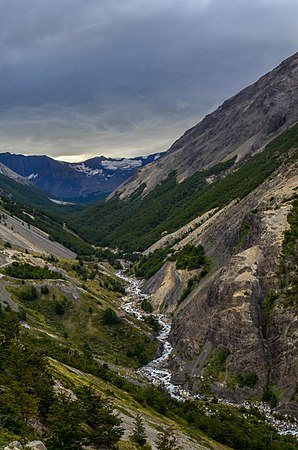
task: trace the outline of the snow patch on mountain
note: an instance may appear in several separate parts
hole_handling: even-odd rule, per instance
[[[72,202],[68,202],[55,199],[49,198],[49,200],[56,204],[61,205],[74,205],[76,204]]]
[[[38,177],[38,173],[32,173],[28,176],[27,177],[28,180],[33,180],[37,178]]]
[[[82,173],[86,174],[87,177],[97,176],[98,175],[102,175],[103,173],[103,169],[93,169],[85,165],[85,163],[80,163],[82,164],[74,165],[70,166],[75,170]]]
[[[127,170],[135,168],[142,166],[142,161],[140,160],[131,159],[127,158],[123,158],[123,159],[106,160],[102,161],[102,166],[106,169],[115,171],[119,169],[123,170]]]

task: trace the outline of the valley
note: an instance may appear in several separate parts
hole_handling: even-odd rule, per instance
[[[298,148],[297,93],[298,58],[296,53],[255,83],[229,99],[176,141],[165,154],[154,154],[147,158],[93,158],[80,163],[61,163],[46,157],[30,157],[5,153],[1,157],[0,192],[0,449],[14,449],[40,439],[48,450],[97,450],[105,448],[124,450],[164,450],[160,441],[173,437],[171,450],[290,450],[298,448],[298,265]],[[103,178],[111,179],[116,173],[125,182],[99,194],[99,185]],[[137,430],[146,434],[141,444]],[[92,202],[109,193],[108,199]]]

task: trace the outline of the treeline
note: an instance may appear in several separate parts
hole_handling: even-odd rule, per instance
[[[283,163],[297,157],[298,137],[298,124],[278,137],[266,146],[265,150],[255,155],[232,170],[235,161],[231,160],[206,170],[200,171],[178,184],[175,173],[171,173],[169,177],[143,198],[135,193],[124,202],[116,197],[108,201],[100,203],[89,208],[75,217],[74,222],[75,226],[80,229],[80,235],[98,245],[113,245],[128,251],[142,251],[147,248],[160,238],[163,232],[173,232],[196,217],[213,208],[219,208],[224,206],[235,199],[244,197],[257,187]],[[207,183],[205,179],[215,174],[217,179],[211,184]]]
[[[91,255],[93,252],[93,248],[89,243],[73,233],[65,226],[65,221],[58,217],[51,216],[40,209],[35,208],[12,201],[8,198],[3,198],[3,204],[5,209],[12,215],[17,217],[21,220],[28,223],[31,226],[35,226],[48,234],[50,239],[59,243],[74,252],[80,255]]]

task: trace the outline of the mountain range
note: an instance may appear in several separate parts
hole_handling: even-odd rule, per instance
[[[0,162],[15,173],[14,178],[18,175],[31,182],[51,195],[66,202],[81,202],[90,203],[106,196],[115,189],[135,172],[139,168],[151,163],[156,160],[162,157],[165,153],[156,153],[151,155],[131,158],[107,158],[103,156],[95,157],[79,163],[73,163],[61,162],[44,155],[38,156],[27,156],[19,154],[7,153],[0,153]]]

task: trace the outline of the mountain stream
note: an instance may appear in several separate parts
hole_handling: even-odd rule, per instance
[[[123,297],[122,309],[139,320],[144,320],[144,317],[151,315],[158,321],[160,328],[157,338],[160,344],[161,352],[160,356],[138,370],[139,373],[147,378],[153,385],[161,385],[169,392],[171,396],[179,400],[185,400],[191,397],[189,393],[171,382],[171,372],[167,365],[173,348],[168,339],[171,329],[171,322],[169,318],[161,314],[152,314],[144,312],[141,308],[142,301],[150,297],[146,294],[142,293],[140,281],[132,277],[125,275],[122,271],[115,274],[120,278],[128,283],[126,290],[127,297]]]
[[[127,283],[126,290],[126,296],[123,296],[122,309],[139,320],[144,320],[144,317],[151,315],[157,320],[160,326],[160,330],[157,339],[159,341],[161,349],[161,355],[146,365],[137,370],[139,373],[144,376],[153,384],[157,386],[163,386],[170,395],[178,400],[183,401],[196,398],[203,398],[205,401],[209,399],[198,395],[194,395],[171,382],[171,373],[168,362],[173,348],[168,338],[171,330],[171,320],[166,316],[162,314],[152,314],[144,312],[141,307],[142,301],[150,297],[143,293],[141,287],[141,282],[136,278],[126,275],[122,270],[115,274]],[[298,419],[293,422],[287,420],[287,415],[284,419],[278,419],[271,410],[269,406],[263,403],[254,404],[266,417],[268,422],[275,426],[280,434],[290,434],[298,436]],[[249,410],[251,406],[250,402],[232,403],[224,399],[219,398],[217,402],[238,407],[243,406]]]

